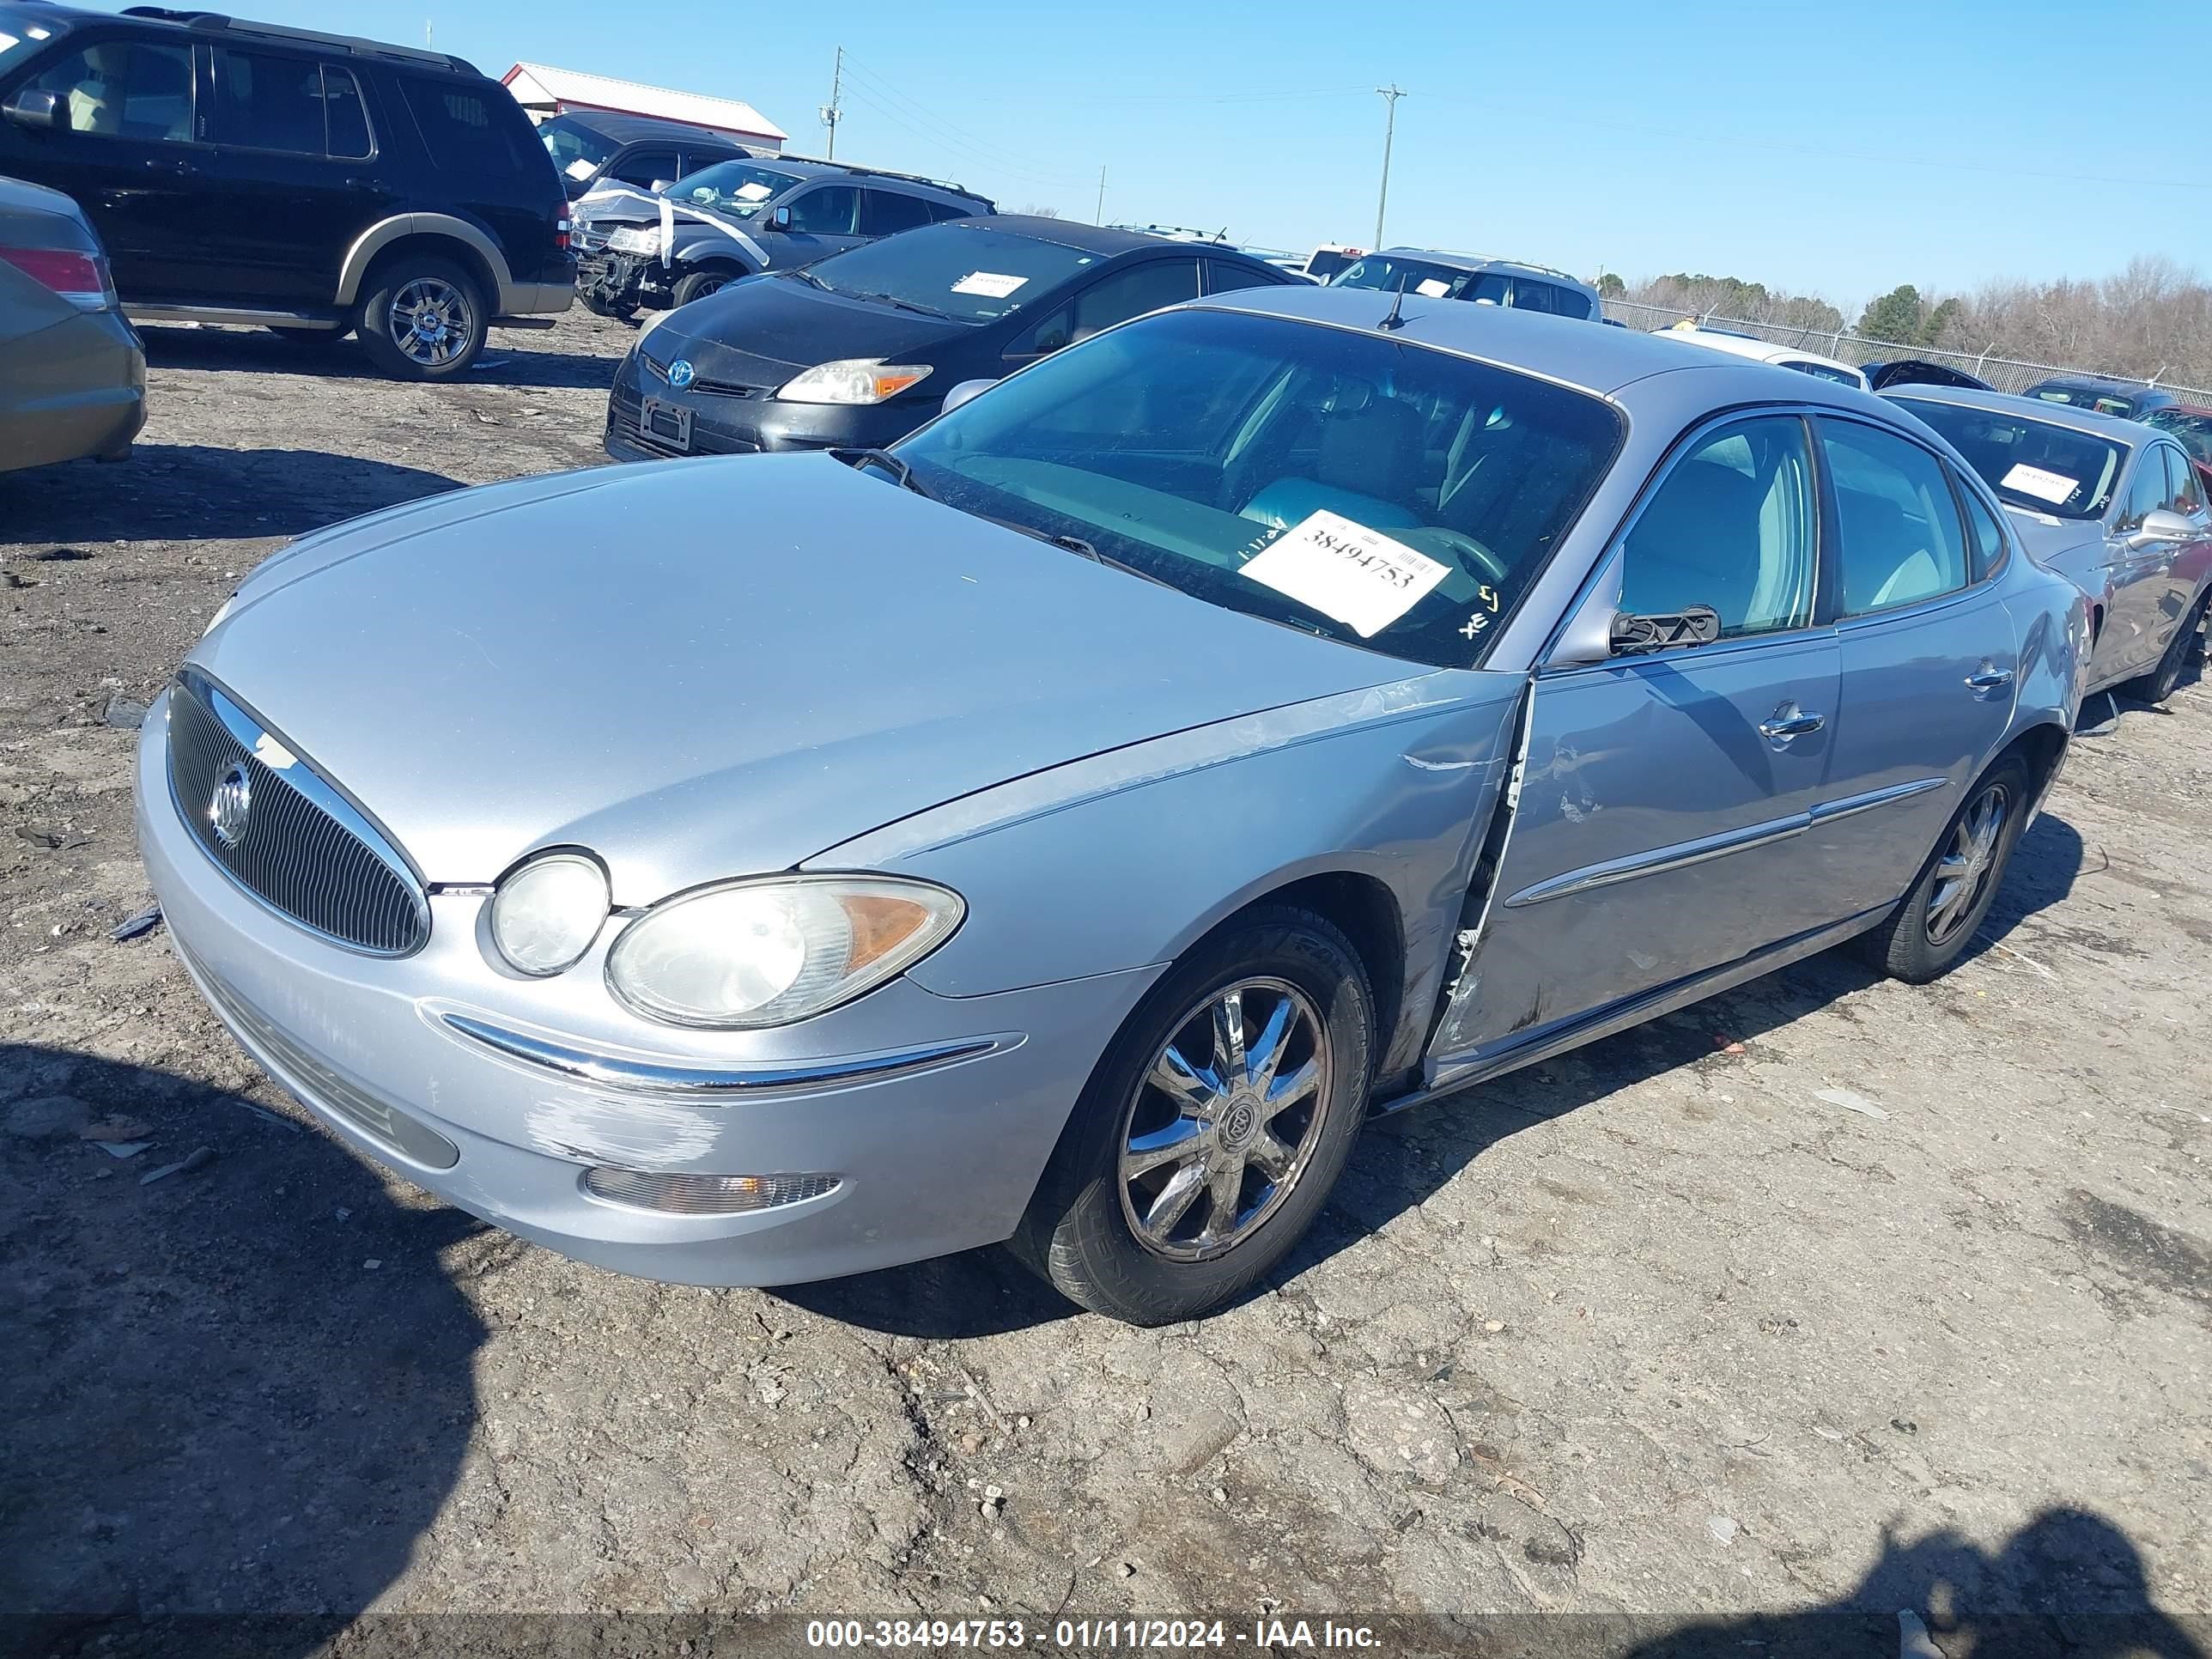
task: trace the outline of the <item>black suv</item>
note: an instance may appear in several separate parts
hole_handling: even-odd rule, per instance
[[[624,318],[641,307],[684,306],[744,276],[799,266],[883,236],[936,222],[994,212],[991,200],[956,185],[910,174],[780,155],[769,158],[720,162],[675,181],[657,198],[624,192],[597,206],[580,206],[578,289],[589,309]]]
[[[757,152],[720,133],[684,123],[658,118],[592,111],[568,111],[539,124],[537,135],[551,156],[571,199],[580,198],[596,185],[615,181],[648,191],[718,161],[750,158]]]
[[[46,185],[76,198],[105,240],[125,308],[135,320],[262,324],[292,339],[332,339],[353,329],[378,367],[404,378],[444,380],[468,369],[493,323],[517,325],[568,308],[574,279],[566,194],[526,114],[504,88],[459,59],[428,52],[197,14],[137,8],[116,15],[0,0],[0,172]]]

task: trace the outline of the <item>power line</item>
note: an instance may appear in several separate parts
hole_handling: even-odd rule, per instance
[[[1030,165],[1027,158],[969,131],[940,116],[919,100],[907,94],[848,55],[844,61],[844,71],[861,90],[874,93],[879,112],[896,115],[903,113],[911,123],[918,123],[942,135],[938,141],[966,150],[994,165],[1064,185],[1078,182],[1075,175],[1048,175]]]
[[[872,96],[849,77],[844,93],[915,137],[944,149],[956,163],[967,167],[985,167],[1037,188],[1066,189],[1079,182],[1073,175],[1045,175],[975,150],[922,128],[896,110]]]

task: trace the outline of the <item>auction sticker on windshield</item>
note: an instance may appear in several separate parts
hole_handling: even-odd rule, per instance
[[[1007,298],[1030,279],[1024,276],[975,270],[962,277],[951,286],[951,293],[995,298]]]
[[[1363,638],[1370,637],[1398,620],[1443,580],[1449,568],[1406,545],[1340,515],[1320,509],[1285,532],[1242,567],[1242,574],[1351,627]]]
[[[2064,504],[2080,487],[2077,480],[2023,463],[2014,465],[2002,479],[2001,487],[2031,495],[2055,504]]]
[[[768,185],[755,181],[741,184],[735,193],[738,199],[749,202],[763,201],[773,193]]]
[[[1415,292],[1423,296],[1432,298],[1443,298],[1449,293],[1449,283],[1443,279],[1431,278],[1423,280],[1417,284]]]

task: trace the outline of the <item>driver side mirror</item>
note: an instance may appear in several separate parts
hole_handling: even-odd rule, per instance
[[[1721,635],[1721,620],[1717,611],[1707,605],[1688,605],[1679,612],[1642,615],[1617,611],[1612,618],[1611,652],[1615,656],[1643,654],[1673,647],[1704,645],[1716,641]]]
[[[60,108],[59,95],[52,90],[26,88],[19,90],[0,109],[0,114],[16,125],[30,129],[50,130],[67,124],[58,119]]]
[[[650,189],[654,193],[665,192],[674,181],[665,179],[655,179],[651,182]]]
[[[2181,514],[2160,507],[2146,514],[2138,528],[2128,537],[2130,548],[2140,549],[2158,544],[2184,542],[2191,539],[2197,532],[2190,520]]]
[[[949,413],[998,383],[995,379],[978,378],[963,381],[955,385],[945,395],[939,413]]]
[[[789,206],[780,206],[773,210],[771,222],[773,228],[781,231],[788,231],[792,225],[792,213]]]

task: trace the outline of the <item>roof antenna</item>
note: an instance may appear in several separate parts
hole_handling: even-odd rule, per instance
[[[1385,331],[1395,331],[1405,325],[1401,312],[1406,290],[1406,275],[1401,273],[1401,280],[1395,290],[1393,305],[1388,315],[1376,325]]]

